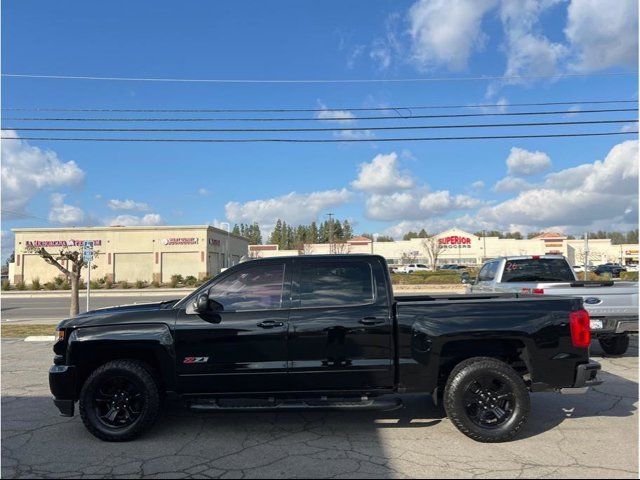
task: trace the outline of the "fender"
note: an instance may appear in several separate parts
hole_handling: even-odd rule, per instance
[[[67,355],[67,364],[76,365],[82,379],[86,378],[93,369],[106,362],[118,358],[133,358],[142,360],[150,364],[156,369],[163,384],[165,390],[175,390],[175,356],[174,339],[168,326],[163,323],[145,323],[143,324],[116,324],[101,326],[78,328],[73,331],[69,337]],[[78,386],[80,389],[82,381]]]

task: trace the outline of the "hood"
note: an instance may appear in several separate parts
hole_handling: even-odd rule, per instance
[[[171,307],[179,300],[166,301],[154,303],[136,304],[108,307],[89,311],[72,318],[64,320],[58,325],[58,328],[72,328],[107,325],[114,324],[139,323],[149,323],[163,321],[172,311]]]

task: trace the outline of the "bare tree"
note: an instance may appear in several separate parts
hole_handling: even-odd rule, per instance
[[[27,247],[27,252],[37,254],[47,263],[57,268],[67,279],[71,287],[71,295],[70,316],[77,316],[79,312],[79,288],[81,279],[82,269],[88,266],[85,262],[81,251],[71,250],[67,248],[61,249],[58,254],[52,254],[42,247]],[[94,258],[98,256],[98,252],[94,252]],[[98,268],[95,264],[92,268]],[[66,268],[63,263],[67,265]]]
[[[350,246],[348,243],[344,242],[339,242],[341,243],[333,243],[332,253],[337,254],[345,254],[350,253]]]
[[[432,270],[436,270],[437,265],[437,261],[444,249],[444,244],[440,243],[438,238],[434,237],[430,237],[422,240],[422,244],[426,252],[430,262]]]
[[[401,263],[404,264],[416,263],[418,256],[418,252],[414,251],[410,252],[403,252],[401,256]]]
[[[313,244],[307,243],[302,243],[298,248],[298,254],[301,255],[310,255],[313,253],[314,247],[313,249]]]

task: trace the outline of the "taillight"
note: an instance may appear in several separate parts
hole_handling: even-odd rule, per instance
[[[573,346],[577,348],[588,348],[590,344],[591,340],[590,320],[589,313],[585,310],[577,310],[579,311],[574,311],[569,314],[569,319],[572,342]]]
[[[532,291],[533,294],[540,294],[540,295],[544,294],[544,289],[540,288],[534,288]]]

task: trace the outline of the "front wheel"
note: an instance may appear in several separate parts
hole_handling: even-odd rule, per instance
[[[444,407],[449,418],[462,433],[476,441],[490,443],[507,441],[514,437],[527,421],[530,409],[529,393],[520,375],[504,362],[492,358],[476,357],[464,361],[457,365],[449,377],[444,392]]]
[[[625,354],[628,348],[629,344],[629,334],[621,334],[599,338],[599,343],[603,351],[607,354],[616,356]]]
[[[117,360],[106,363],[94,371],[85,382],[80,394],[79,409],[85,427],[96,437],[106,441],[125,441],[134,439],[150,428],[157,419],[160,408],[160,398],[158,386],[148,367],[141,362],[130,360]]]

